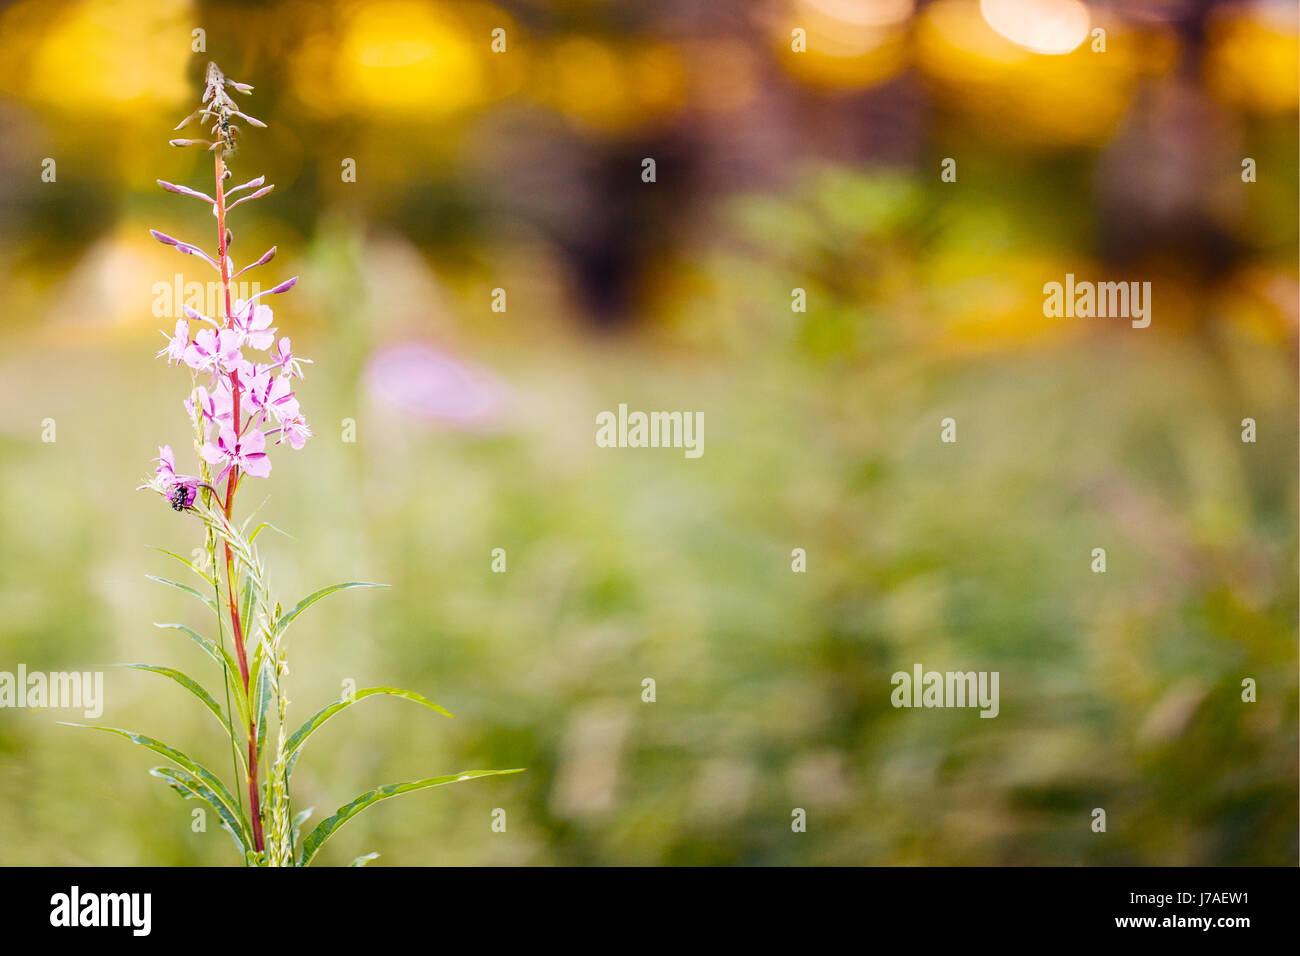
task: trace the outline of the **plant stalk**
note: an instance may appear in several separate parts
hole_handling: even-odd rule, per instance
[[[233,324],[228,256],[224,186],[225,170],[223,150],[219,147],[214,150],[215,195],[218,224],[218,254],[224,297],[224,326],[229,329]],[[247,782],[255,848],[258,853],[264,852],[264,843],[259,794],[256,715],[250,702],[248,741]],[[246,655],[243,625],[239,614],[232,554],[229,542],[224,542],[226,568],[227,596],[237,655],[246,697],[250,689],[250,675]],[[233,403],[233,428],[239,437],[241,413],[238,372],[232,369],[229,374]],[[228,522],[231,516],[234,496],[238,481],[238,467],[232,465],[228,477],[223,510]]]

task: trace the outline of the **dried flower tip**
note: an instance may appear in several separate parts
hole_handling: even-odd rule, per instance
[[[222,93],[222,88],[225,82],[225,77],[215,62],[211,61],[207,64],[205,78],[205,88],[202,100],[205,103]]]

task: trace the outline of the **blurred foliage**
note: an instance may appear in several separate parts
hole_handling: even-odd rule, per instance
[[[1108,53],[1031,54],[982,26],[976,2],[715,4],[415,3],[17,3],[0,13],[0,295],[0,669],[108,669],[106,722],[139,728],[225,768],[230,755],[178,688],[110,665],[140,659],[207,674],[201,654],[149,622],[199,617],[184,598],[143,579],[166,562],[148,544],[188,553],[197,527],[134,488],[160,442],[183,446],[182,377],[157,363],[153,284],[194,269],[147,239],[149,225],[188,238],[208,229],[196,205],[157,194],[154,178],[201,185],[204,162],[163,145],[205,57],[189,53],[190,29],[206,26],[209,54],[256,88],[263,131],[236,155],[236,174],[266,172],[278,190],[234,225],[237,257],[279,244],[282,273],[304,276],[276,316],[312,365],[298,394],[319,435],[302,453],[278,457],[263,514],[295,537],[261,539],[283,603],[336,579],[386,580],[392,591],[338,595],[290,638],[292,712],[302,718],[339,694],[341,683],[409,685],[458,715],[437,722],[397,701],[368,701],[322,731],[296,774],[296,802],[323,815],[368,786],[478,766],[528,766],[528,774],[405,797],[356,819],[320,856],[331,865],[380,849],[380,864],[1049,864],[1293,864],[1297,856],[1297,637],[1296,32],[1269,7],[1156,4],[1161,15],[1125,20],[1122,5],[1092,5],[1108,32]],[[0,864],[227,864],[225,835],[189,832],[189,805],[144,774],[146,756],[56,725],[57,711],[0,711]],[[366,372],[379,346],[433,341],[493,376],[508,396],[493,420],[471,430],[418,421],[387,405]],[[1042,284],[1067,273],[1153,281],[1154,324],[1042,318]],[[705,412],[705,456],[596,449],[594,414],[617,405]],[[1001,672],[1001,715],[891,709],[889,676],[913,665]],[[803,22],[816,56],[790,52],[790,25]],[[511,53],[491,54],[488,31],[506,27]],[[638,180],[645,155],[660,156],[658,183]],[[938,443],[939,420],[958,420],[958,444]],[[940,160],[958,156],[958,182],[940,182]],[[44,156],[58,158],[58,183],[39,182]],[[807,549],[808,574],[789,572],[793,547]],[[808,810],[808,833],[790,832],[791,808]],[[1108,833],[1089,831],[1094,806],[1108,810]],[[1259,182],[1240,182],[1243,156],[1258,161]],[[489,310],[495,287],[509,289],[509,312]],[[340,182],[341,158],[357,159],[357,183]],[[1258,681],[1258,703],[1240,702],[1242,678]],[[1239,441],[1244,417],[1258,421],[1258,443]],[[1097,546],[1108,549],[1107,574],[1088,570]],[[489,572],[495,547],[507,549],[508,573]],[[791,289],[807,291],[808,312],[791,312]],[[57,420],[58,442],[39,441],[45,417]],[[357,420],[357,443],[340,441],[342,419]],[[643,678],[657,681],[657,703],[640,702]],[[507,809],[507,833],[490,831],[495,807]]]

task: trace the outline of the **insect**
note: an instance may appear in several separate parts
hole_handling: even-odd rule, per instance
[[[219,113],[218,126],[220,133],[219,139],[224,154],[229,155],[234,153],[237,147],[235,137],[238,127],[232,125],[228,114],[224,110]]]
[[[177,484],[173,489],[169,497],[169,499],[174,510],[179,512],[185,510],[189,503],[189,493],[187,488],[181,484]]]

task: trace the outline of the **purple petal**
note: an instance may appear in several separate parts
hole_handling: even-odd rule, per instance
[[[279,294],[287,291],[293,287],[297,282],[299,278],[297,275],[267,290],[265,290],[250,297],[249,303],[263,295],[268,295]]]
[[[265,181],[265,176],[263,175],[227,190],[226,195],[228,196],[240,190],[247,188],[257,188],[263,185]]]
[[[266,128],[267,124],[260,120],[238,110],[232,110],[233,114],[240,117],[254,127],[262,128]]]
[[[190,318],[210,324],[214,326],[219,326],[219,323],[187,305],[183,305],[182,308],[185,315]]]
[[[254,192],[237,200],[228,206],[227,211],[232,210],[242,203],[260,198],[274,189],[274,184],[260,188]]]
[[[216,203],[213,199],[204,193],[182,186],[159,180],[155,181],[165,190],[175,193],[201,199],[211,204]]]
[[[188,255],[195,255],[202,258],[220,272],[220,267],[217,262],[197,247],[169,236],[157,230],[150,229],[150,234],[158,241],[164,244],[175,247],[178,251]]]
[[[277,250],[277,246],[273,246],[256,261],[249,264],[239,270],[232,277],[233,279],[249,269],[262,265],[270,261],[275,255]]]

